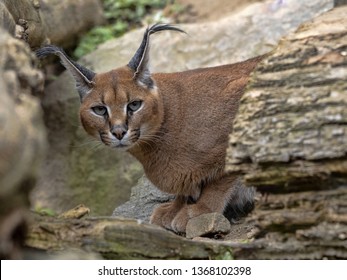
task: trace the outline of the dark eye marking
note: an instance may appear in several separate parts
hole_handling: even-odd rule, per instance
[[[104,106],[95,106],[91,108],[95,114],[99,115],[100,116],[106,116],[107,114],[107,108]]]

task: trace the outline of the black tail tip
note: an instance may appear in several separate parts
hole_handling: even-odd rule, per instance
[[[64,53],[62,49],[56,46],[52,45],[47,45],[35,51],[36,56],[41,59],[42,58],[44,58],[52,54],[57,54],[59,52]]]

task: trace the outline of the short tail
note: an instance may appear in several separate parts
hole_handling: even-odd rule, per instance
[[[251,212],[254,208],[255,204],[254,202],[256,191],[255,187],[248,187],[244,185],[241,179],[237,179],[235,186],[234,184],[235,190],[230,200],[225,208],[223,213],[225,217],[227,217],[229,221],[233,223],[237,222],[240,218],[244,217]]]

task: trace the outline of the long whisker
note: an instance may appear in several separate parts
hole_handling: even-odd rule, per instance
[[[73,148],[83,148],[90,145],[95,144],[101,142],[95,139],[91,138],[90,139],[86,139],[86,140],[80,143],[69,145]]]
[[[78,145],[72,145],[73,148],[86,148],[86,149],[91,151],[95,151],[103,147],[105,145],[102,142],[95,139],[93,139],[88,141],[87,141]]]
[[[149,147],[153,149],[157,145],[163,143],[163,137],[157,134],[150,135],[152,134],[148,134],[146,135],[142,135],[138,140],[136,143],[140,144],[144,144],[149,146]]]
[[[95,151],[99,149],[104,147],[104,144],[101,142],[96,142],[94,146],[90,148],[91,151]]]

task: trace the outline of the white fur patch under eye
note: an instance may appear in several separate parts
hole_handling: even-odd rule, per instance
[[[112,117],[112,113],[110,108],[107,106],[106,105],[107,112],[110,119]]]
[[[90,113],[95,116],[101,118],[103,118],[103,116],[97,114],[91,109],[90,108]]]
[[[144,102],[142,102],[139,108],[140,109],[138,109],[135,111],[133,112],[135,113],[139,112],[141,109],[142,111],[142,109],[144,106]]]
[[[104,118],[104,116],[96,114],[93,110],[93,109],[88,110],[95,116],[102,118]],[[106,107],[108,116],[111,117],[112,115],[110,108],[108,106],[104,106]]]

